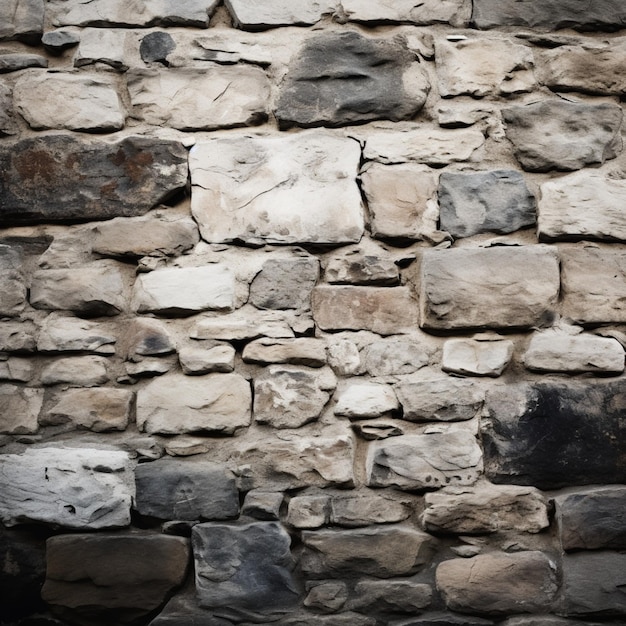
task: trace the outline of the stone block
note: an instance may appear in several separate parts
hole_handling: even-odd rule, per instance
[[[373,612],[381,612],[385,615],[392,614],[396,612],[413,614],[429,606],[431,602],[433,593],[430,585],[422,583],[416,583],[412,580],[362,580],[356,583],[353,596],[348,600],[347,608],[359,611],[366,611],[369,615]]]
[[[340,390],[336,395],[336,404],[334,410],[335,415],[345,416],[354,419],[379,417],[387,413],[398,410],[399,406],[398,400],[392,386],[390,385],[372,382],[350,382],[340,388]]]
[[[246,493],[244,501],[241,510],[241,515],[264,521],[280,520],[280,511],[284,498],[282,492],[273,492],[254,489]]]
[[[311,608],[326,613],[334,613],[339,610],[345,605],[349,592],[346,583],[342,581],[316,581],[307,583],[308,593],[303,603],[305,607]]]
[[[261,4],[255,3],[251,4],[243,0],[226,0],[225,4],[232,16],[236,26],[247,30],[259,30],[281,26],[296,25],[300,26],[316,24],[324,15],[335,13],[336,2],[332,0],[322,0],[321,2],[311,3],[304,0],[270,0]]]
[[[83,28],[80,34],[80,42],[77,50],[74,55],[74,67],[79,68],[89,66],[101,67],[108,66],[118,72],[125,72],[129,69],[127,53],[128,32],[123,29],[91,28]]]
[[[5,53],[0,53],[0,73],[4,73],[15,72],[29,68],[44,68],[48,67],[48,61],[45,57],[35,54]]]
[[[2,383],[0,387],[0,433],[16,435],[25,434],[34,434],[38,429],[38,418],[43,402],[43,390],[22,387],[15,385]]]
[[[429,345],[411,341],[407,339],[401,340],[393,338],[369,342],[363,349],[362,354],[363,368],[372,376],[391,376],[414,373],[428,364],[433,350]]]
[[[0,244],[0,316],[5,317],[17,317],[23,310],[26,304],[27,290],[22,269],[23,257],[19,250],[11,246]]]
[[[245,362],[261,364],[283,364],[302,365],[310,367],[321,367],[325,365],[327,360],[326,351],[326,341],[322,339],[302,337],[293,339],[281,339],[263,338],[252,341],[245,346],[242,353],[242,357]]]
[[[0,357],[0,380],[4,380],[22,382],[28,382],[32,380],[34,371],[34,366],[32,360],[16,357],[12,357],[10,358],[4,357],[3,361]]]
[[[77,45],[80,41],[80,35],[72,30],[57,29],[45,32],[42,37],[41,42],[47,52],[53,55],[59,55],[64,51]]]
[[[49,363],[42,368],[40,379],[42,385],[67,384],[80,387],[93,387],[103,385],[109,381],[109,363],[106,358],[97,356],[77,356],[73,357],[60,358]]]
[[[40,38],[43,32],[44,14],[45,9],[43,0],[6,0],[0,7],[0,40],[9,40],[16,39],[25,41],[28,43],[36,43]]]
[[[116,336],[105,324],[63,315],[57,315],[53,313],[48,316],[41,325],[37,340],[37,351],[42,352],[87,352],[104,355],[111,355],[115,353]]]
[[[179,359],[182,370],[187,375],[199,375],[214,372],[228,373],[234,371],[236,351],[232,345],[225,343],[208,340],[195,342],[190,346],[184,346],[179,351]]]
[[[14,113],[13,107],[12,90],[6,85],[0,82],[0,137],[8,137],[17,134],[19,130]]]
[[[34,352],[36,345],[37,330],[34,324],[27,320],[22,321],[4,321],[0,322],[0,352],[16,353],[29,353]]]
[[[331,258],[326,265],[324,275],[327,282],[333,284],[341,284],[391,286],[399,285],[400,279],[398,267],[392,259],[374,254],[361,254],[356,251],[343,256]]]
[[[480,376],[497,377],[501,375],[513,357],[514,345],[512,341],[506,340],[485,340],[459,339],[449,339],[444,343],[442,357],[442,370],[450,373],[468,376]]]
[[[349,21],[368,23],[409,23],[419,25],[424,25],[444,23],[459,27],[467,26],[471,15],[471,3],[466,0],[428,0],[417,5],[413,0],[396,0],[390,3],[382,3],[377,0],[342,0],[340,4],[343,12]]]
[[[261,312],[240,309],[230,314],[224,314],[217,316],[208,316],[200,318],[191,332],[190,337],[197,340],[216,340],[231,341],[252,340],[260,337],[281,338],[294,338],[294,332],[289,323],[289,319],[285,317],[282,313],[273,311]]]

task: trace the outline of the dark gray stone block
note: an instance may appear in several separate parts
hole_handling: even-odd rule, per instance
[[[176,49],[176,44],[170,34],[165,32],[152,32],[147,35],[141,40],[140,49],[140,54],[143,61],[147,63],[158,62],[168,65],[167,56]]]
[[[42,38],[42,43],[47,52],[54,54],[59,54],[65,50],[75,46],[80,42],[80,36],[78,33],[67,30],[60,29],[52,31],[45,32]]]

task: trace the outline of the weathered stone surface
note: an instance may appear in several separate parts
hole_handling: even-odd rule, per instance
[[[14,87],[14,99],[15,107],[33,129],[63,129],[96,132],[109,132],[124,128],[125,116],[120,99],[115,88],[111,82],[97,77],[82,74],[51,72],[29,72],[21,75]]]
[[[4,356],[0,358],[0,380],[4,380],[22,382],[27,382],[31,381],[33,377],[34,367],[31,360],[17,357],[8,358]]]
[[[305,549],[301,558],[301,566],[304,573],[312,577],[358,574],[359,575],[371,575],[383,578],[406,575],[416,572],[430,560],[435,544],[434,538],[427,534],[409,527],[401,526],[385,526],[379,527],[348,530],[330,530],[304,531],[301,536]]]
[[[258,30],[287,25],[311,25],[319,21],[324,15],[333,13],[337,3],[332,0],[323,0],[319,2],[312,3],[300,0],[270,0],[261,4],[255,3],[251,4],[243,0],[226,0],[226,4],[232,16],[236,26],[250,30]]]
[[[227,617],[281,614],[294,608],[299,598],[298,588],[293,572],[295,566],[290,551],[290,537],[278,522],[254,522],[249,524],[233,525],[210,523],[195,525],[192,534],[192,543],[194,552],[196,589],[200,605],[214,610],[216,615]]]
[[[360,147],[353,139],[343,139],[327,133],[310,132],[276,137],[247,137],[236,135],[196,143],[189,154],[192,183],[192,212],[199,225],[202,238],[210,242],[242,241],[250,244],[335,243],[350,243],[360,241],[364,226],[360,194],[355,181],[360,159]]]
[[[65,50],[76,46],[80,41],[80,34],[71,30],[59,29],[57,30],[48,31],[43,34],[41,41],[46,51],[52,54],[57,55],[61,53]]]
[[[384,384],[371,382],[349,382],[336,394],[337,403],[334,409],[334,414],[358,419],[363,418],[379,417],[384,414],[399,409],[399,404],[392,386]]]
[[[467,26],[471,15],[471,3],[466,0],[428,0],[417,5],[411,0],[380,1],[376,0],[342,0],[340,4],[343,12],[349,21],[378,23],[383,22],[411,23],[421,25],[425,25],[443,22],[456,26]]]
[[[214,616],[212,611],[200,608],[194,591],[189,592],[185,591],[172,597],[164,608],[155,619],[150,622],[148,626],[231,626],[232,622]]]
[[[275,259],[266,261],[261,270],[255,277],[250,286],[250,295],[249,302],[259,309],[308,309],[310,305],[310,294],[319,277],[319,262],[316,258],[310,257],[297,258]]]
[[[163,315],[184,316],[206,310],[232,310],[234,306],[235,288],[235,278],[230,269],[221,263],[199,267],[158,269],[148,273],[139,275],[135,284],[132,306],[139,313],[150,312]]]
[[[40,38],[43,31],[44,11],[44,4],[43,0],[6,0],[0,7],[0,40],[13,39],[19,39],[24,40],[30,43],[34,43]]]
[[[31,389],[9,384],[0,384],[0,434],[31,434],[36,432],[38,428],[37,419],[42,406],[43,398],[43,391],[38,389]]]
[[[362,351],[363,368],[372,376],[392,376],[413,373],[428,364],[432,350],[426,345],[406,340],[400,340],[393,338],[368,343]]]
[[[626,180],[611,178],[594,171],[584,170],[541,184],[541,197],[538,203],[538,231],[541,238],[549,240],[558,239],[589,239],[626,241],[626,218],[619,208],[626,200]]]
[[[226,519],[237,516],[239,512],[239,498],[233,475],[220,465],[207,462],[191,462],[162,459],[153,462],[140,464],[135,470],[136,493],[135,508],[142,515],[168,520]]]
[[[562,563],[563,573],[563,591],[564,595],[563,612],[568,615],[577,616],[626,615],[626,601],[623,590],[626,584],[626,554],[606,551],[584,552],[564,555]]]
[[[321,615],[309,613],[303,614],[295,614],[275,622],[275,626],[375,626],[376,622],[375,618],[366,616],[362,614],[350,611],[339,613],[332,615]]]
[[[471,485],[476,481],[482,469],[482,455],[481,450],[475,438],[470,432],[458,430],[441,433],[435,433],[420,435],[407,435],[370,443],[367,459],[367,485],[374,487],[383,487],[394,486],[405,489],[430,489],[450,485]]]
[[[414,617],[408,620],[403,620],[401,623],[402,626],[494,626],[494,621],[474,616],[453,614],[449,612],[438,611],[436,612],[428,612],[418,617]]]
[[[226,373],[234,371],[236,350],[230,344],[208,340],[209,341],[198,341],[191,345],[182,347],[179,352],[179,359],[183,372],[188,375],[199,375],[212,372],[221,372]]]
[[[143,137],[129,137],[112,144],[92,141],[87,142],[70,135],[46,135],[4,144],[0,150],[0,221],[2,225],[60,221],[105,219],[110,217],[141,215],[185,186],[187,179],[187,153],[179,142]]]
[[[588,165],[601,164],[608,159],[615,158],[622,150],[620,131],[623,114],[621,108],[613,104],[587,104],[560,99],[543,101],[503,109],[502,114],[506,127],[506,136],[513,144],[515,155],[525,170],[542,172],[555,169],[569,171],[578,170]]]
[[[348,376],[356,374],[360,370],[361,360],[358,348],[354,342],[344,339],[338,339],[333,338],[333,341],[329,343],[327,350],[328,358],[328,363],[335,373],[340,376]]]
[[[87,387],[99,386],[109,381],[108,366],[108,361],[106,358],[97,356],[77,356],[58,359],[44,366],[41,372],[41,384],[45,385],[64,384]]]
[[[421,518],[424,528],[429,532],[437,532],[461,534],[478,534],[512,530],[536,533],[549,526],[547,501],[539,491],[531,487],[501,486],[481,484],[470,488],[446,488],[438,492],[425,494],[425,509]]]
[[[305,607],[307,607],[324,612],[329,612],[333,613],[341,609],[344,605],[348,597],[349,592],[346,583],[342,581],[312,581],[307,584],[308,593],[303,603]]]
[[[278,493],[259,490],[251,490],[246,495],[241,510],[242,515],[256,519],[267,521],[280,519],[280,509],[283,502],[283,494],[279,492]]]
[[[477,556],[470,559],[454,559],[445,561],[438,566],[436,574],[437,585],[449,609],[465,613],[472,613],[496,615],[506,615],[511,613],[548,611],[558,588],[556,580],[556,567],[545,554],[537,551],[512,553],[495,553]]]
[[[18,249],[8,245],[4,245],[0,244],[0,316],[7,317],[15,317],[19,315],[25,307],[27,294],[27,288],[25,283],[21,265],[23,258]]]
[[[48,62],[46,58],[36,54],[0,53],[0,73],[7,73],[22,70],[29,68],[44,68],[48,67]]]
[[[285,364],[302,365],[312,367],[321,367],[325,365],[327,360],[326,353],[326,341],[314,338],[279,339],[261,338],[247,344],[244,348],[242,354],[243,360],[250,363],[267,364]]]
[[[42,352],[88,352],[105,355],[111,355],[115,353],[116,336],[107,328],[99,323],[68,316],[58,315],[52,313],[41,325],[37,340],[37,351]]]
[[[445,172],[440,176],[438,194],[440,210],[440,229],[449,233],[455,238],[467,237],[486,232],[505,234],[536,224],[535,200],[528,188],[521,173],[511,170],[497,170],[483,173],[461,173]]]
[[[447,422],[469,420],[480,414],[484,403],[485,393],[483,389],[470,381],[448,377],[427,380],[407,380],[399,382],[395,387],[397,395],[403,410],[403,418],[410,421],[420,422],[427,421],[443,421]]]
[[[482,425],[482,440],[484,448],[486,474],[493,482],[536,486],[541,489],[550,489],[573,485],[626,483],[624,423],[621,417],[626,389],[621,380],[610,382],[586,380],[578,382],[544,381],[531,384],[509,385],[492,390],[487,397],[487,416]]]
[[[164,324],[159,320],[148,318],[135,318],[124,325],[118,352],[127,360],[134,361],[141,361],[143,357],[154,356],[164,356],[176,352],[176,346],[173,338]]]
[[[205,376],[189,377],[179,373],[173,373],[166,377],[157,379],[138,391],[137,398],[137,424],[140,430],[150,433],[171,434],[202,432],[220,433],[228,435],[233,434],[236,429],[250,425],[251,393],[249,382],[237,374],[209,374]]]
[[[616,30],[626,25],[626,11],[620,0],[592,0],[583,5],[577,0],[525,0],[521,2],[517,0],[474,0],[473,7],[472,21],[480,29],[498,28],[504,26],[523,26],[545,30],[572,28],[583,31],[594,30]]]
[[[113,623],[132,623],[161,606],[172,591],[183,583],[187,570],[189,554],[188,542],[185,538],[159,535],[140,535],[125,533],[93,535],[61,535],[50,538],[47,542],[47,564],[46,581],[42,590],[42,596],[46,602],[54,607],[57,613],[75,623],[83,625],[97,623],[103,619]]]
[[[407,332],[416,328],[418,314],[416,301],[408,287],[397,287],[387,288],[381,287],[321,286],[314,289],[312,295],[312,308],[315,321],[322,330],[370,330],[382,335],[389,335]]]
[[[620,373],[624,371],[624,349],[616,339],[601,337],[589,334],[575,334],[549,330],[533,335],[523,359],[526,367],[531,370],[546,372],[557,372],[574,373],[589,372],[601,374],[612,373]]]
[[[254,416],[257,423],[268,424],[276,428],[297,428],[318,418],[321,414],[336,386],[336,378],[330,369],[326,368],[320,370],[286,365],[284,366],[275,365],[267,368],[254,382]]]
[[[626,546],[626,487],[614,487],[591,488],[557,496],[554,501],[556,506],[556,515],[561,543],[564,550],[611,548],[624,550]]]
[[[326,281],[332,284],[374,285],[387,286],[393,286],[399,284],[400,280],[398,267],[392,259],[374,254],[361,254],[357,251],[349,253],[342,257],[336,257],[329,260],[326,266],[324,274]]]
[[[13,110],[12,91],[7,85],[0,83],[0,137],[10,136],[18,133],[19,129],[16,122]]]
[[[123,30],[116,30],[101,28],[86,28],[81,31],[79,47],[74,55],[74,66],[78,68],[92,65],[98,67],[107,65],[119,72],[126,72],[129,68],[127,64],[126,51],[127,33]]]
[[[626,307],[623,301],[623,286],[626,273],[626,253],[622,250],[615,250],[585,246],[561,251],[562,311],[564,315],[578,323],[619,322],[626,322]]]
[[[251,314],[250,311],[238,310],[230,314],[201,318],[197,323],[191,334],[191,338],[200,340],[205,339],[232,341],[249,340],[261,337],[284,338],[294,338],[294,333],[287,320],[279,313],[272,311]]]
[[[122,379],[126,382],[135,383],[137,378],[142,378],[159,376],[168,372],[175,366],[175,362],[171,359],[153,358],[146,358],[136,362],[131,362],[125,363],[125,370],[130,379]]]
[[[131,413],[131,404],[134,398],[134,394],[128,390],[112,388],[97,388],[93,389],[66,389],[53,395],[42,412],[39,420],[42,425],[72,424],[76,428],[91,430],[95,432],[122,431],[126,429]]]
[[[480,249],[427,250],[423,254],[420,299],[422,328],[433,330],[450,330],[464,328],[502,328],[535,326],[551,319],[556,306],[559,289],[559,263],[554,251],[546,247],[536,246],[519,247],[499,247]]]
[[[449,339],[444,343],[442,357],[442,369],[447,372],[464,375],[475,376],[484,376],[495,377],[500,376],[509,363],[513,355],[514,345],[512,341],[506,340],[493,340]]]
[[[270,83],[264,71],[252,66],[215,66],[208,68],[197,69],[189,68],[178,68],[174,70],[137,69],[128,72],[128,86],[132,107],[132,116],[149,124],[160,126],[166,125],[183,131],[216,129],[259,124],[267,120],[267,105],[270,94]]]
[[[37,331],[35,325],[31,322],[25,320],[20,322],[6,321],[0,322],[0,352],[16,353],[29,353],[34,351],[36,345]]]
[[[161,31],[149,33],[141,39],[139,51],[142,59],[145,63],[150,63],[159,62],[168,67],[167,56],[177,48],[176,43],[169,33]]]
[[[30,300],[33,307],[48,310],[64,310],[87,316],[116,316],[125,309],[127,300],[124,277],[117,263],[102,260],[85,267],[68,269],[46,269],[36,271],[33,275],[30,293]]]
[[[410,164],[384,165],[373,163],[360,175],[370,215],[372,235],[380,239],[400,239],[419,240],[436,228],[436,197],[437,179],[435,172],[425,166]]]
[[[134,488],[131,466],[127,453],[83,448],[29,448],[22,454],[12,454],[0,455],[0,469],[3,479],[0,483],[0,517],[6,526],[34,522],[54,524],[69,528],[83,528],[98,529],[110,527],[122,527],[130,524],[130,509]]]
[[[482,37],[474,39],[464,39],[457,41],[439,40],[436,44],[436,53],[437,73],[439,81],[439,92],[442,97],[468,95],[479,98],[489,95],[506,95],[531,91],[537,85],[533,73],[534,64],[533,53],[529,47],[501,39],[490,39]]]
[[[432,589],[430,585],[417,583],[411,580],[361,580],[354,587],[354,596],[350,598],[347,607],[354,610],[372,612],[381,612],[385,615],[395,612],[408,613],[414,613],[430,605],[432,597]]]

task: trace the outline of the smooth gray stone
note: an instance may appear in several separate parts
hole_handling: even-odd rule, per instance
[[[48,67],[48,61],[45,57],[35,54],[17,54],[0,54],[0,73],[7,73],[35,67],[44,68]]]
[[[45,32],[42,38],[42,43],[47,52],[54,54],[59,54],[65,50],[75,46],[80,42],[80,35],[76,32],[61,29]]]
[[[44,0],[3,0],[0,4],[0,40],[21,40],[31,44],[36,44],[41,37],[43,31],[44,13],[45,11]]]

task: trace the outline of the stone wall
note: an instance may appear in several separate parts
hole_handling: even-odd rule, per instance
[[[223,626],[271,622],[279,626],[557,626],[623,622],[626,618],[626,377],[626,161],[622,141],[626,7],[622,0],[224,0],[1,0],[0,22],[0,623],[27,625]]]

